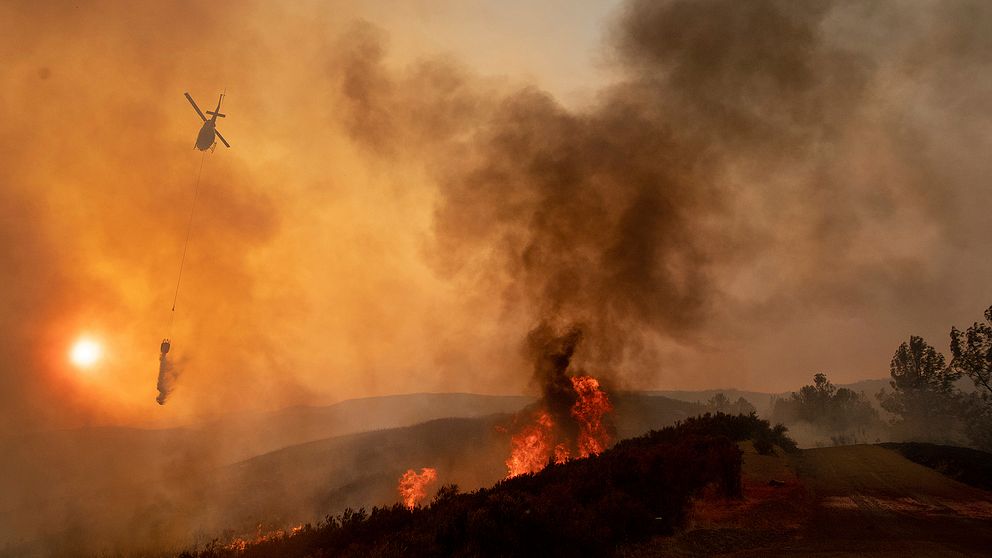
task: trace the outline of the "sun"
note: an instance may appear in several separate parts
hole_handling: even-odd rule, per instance
[[[80,338],[72,347],[69,354],[71,362],[78,367],[83,368],[89,368],[99,361],[102,355],[102,348],[100,344],[88,338]]]

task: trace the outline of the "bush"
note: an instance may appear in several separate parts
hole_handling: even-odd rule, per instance
[[[755,438],[753,443],[755,450],[761,455],[774,455],[774,445],[767,437],[761,436],[763,437]]]

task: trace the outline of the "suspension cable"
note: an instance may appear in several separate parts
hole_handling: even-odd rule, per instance
[[[203,166],[205,159],[206,151],[203,151],[194,187],[194,195],[190,210],[182,255],[178,273],[177,281],[171,313],[169,329],[169,334],[171,338],[173,324],[175,317],[175,311],[186,257],[191,233],[191,231],[199,189]]]

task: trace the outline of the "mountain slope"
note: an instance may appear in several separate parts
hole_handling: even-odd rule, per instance
[[[791,442],[769,428],[768,423],[752,417],[720,415],[691,419],[680,425],[621,442],[600,455],[550,466],[533,475],[522,475],[470,494],[443,493],[428,507],[410,511],[398,505],[375,509],[371,513],[345,514],[291,536],[262,541],[242,551],[215,546],[197,554],[205,558],[241,555],[252,557],[287,556],[506,556],[510,555],[565,556],[605,555],[621,545],[656,534],[667,534],[684,523],[690,499],[705,490],[728,498],[740,495],[741,454],[734,441],[759,435],[791,447]]]
[[[218,467],[300,443],[374,429],[400,427],[442,417],[475,417],[518,410],[533,401],[531,397],[452,394],[414,394],[350,400],[323,407],[296,407],[277,411],[224,417],[193,427],[153,430],[116,427],[99,427],[11,436],[0,439],[0,548],[53,537],[43,534],[57,523],[59,532],[76,532],[83,546],[127,538],[143,538],[151,541],[176,539],[179,530],[169,519],[148,533],[139,516],[167,517],[204,491],[196,483],[214,486],[212,480]]]
[[[455,482],[468,490],[488,485],[505,476],[512,416],[504,414],[485,417],[440,419],[413,426],[337,436],[290,445],[225,466],[222,459],[231,455],[205,442],[222,439],[227,446],[242,443],[256,425],[262,429],[267,421],[239,419],[236,428],[209,425],[202,430],[120,432],[114,428],[102,439],[89,429],[75,442],[80,448],[99,439],[104,448],[98,458],[85,463],[73,476],[82,483],[50,497],[21,488],[21,500],[0,513],[0,526],[23,550],[45,539],[42,555],[58,554],[52,543],[79,535],[72,543],[93,551],[136,550],[149,551],[211,540],[229,528],[238,533],[252,532],[259,524],[279,527],[318,519],[327,513],[337,513],[346,507],[389,504],[397,501],[396,481],[407,468],[437,467],[441,483]],[[268,446],[311,435],[318,429],[356,427],[449,412],[475,413],[497,408],[515,410],[532,399],[445,394],[362,400],[332,409],[293,409],[270,416],[273,425],[256,439],[273,441]],[[691,415],[699,406],[663,398],[623,393],[615,398],[617,432],[625,438]],[[101,478],[96,469],[104,462],[112,473]],[[305,433],[294,431],[300,423],[315,425]],[[71,470],[71,456],[64,456],[60,464]],[[348,415],[340,421],[329,419],[337,413]],[[146,474],[128,475],[129,467]]]

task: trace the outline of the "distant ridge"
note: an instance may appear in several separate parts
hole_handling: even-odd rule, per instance
[[[799,389],[798,385],[795,390],[773,393],[739,390],[734,388],[722,389],[690,390],[669,390],[647,391],[642,393],[653,395],[658,395],[688,402],[704,403],[717,394],[722,393],[732,400],[742,397],[754,405],[760,415],[770,414],[773,399],[787,397]],[[877,401],[874,396],[882,389],[889,387],[889,379],[867,379],[847,384],[835,384],[839,388],[846,388],[858,392],[864,392],[870,401],[877,406]],[[812,377],[806,383],[811,383]]]

